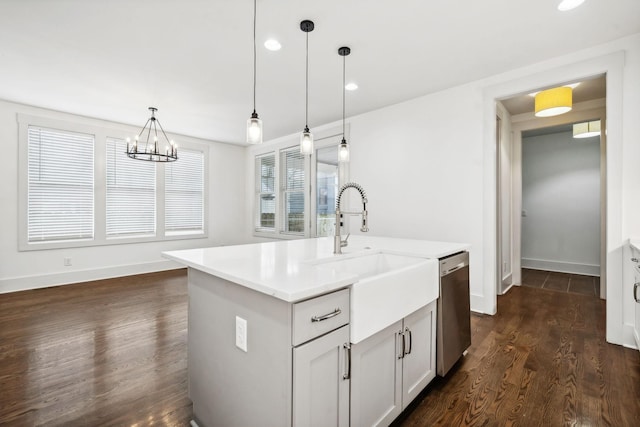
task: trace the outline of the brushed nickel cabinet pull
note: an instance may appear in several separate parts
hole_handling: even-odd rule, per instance
[[[405,336],[402,330],[401,329],[398,333],[402,338],[401,350],[400,353],[397,358],[399,359],[403,359],[405,355]]]
[[[406,355],[410,354],[412,350],[412,332],[407,326],[405,329],[405,335],[408,331],[408,351],[405,352]]]
[[[347,373],[343,375],[343,380],[349,380],[351,375],[351,347],[349,343],[345,343],[344,342],[343,347],[346,351],[347,363]]]
[[[638,299],[637,292],[638,287],[640,287],[640,282],[636,282],[635,284],[634,282],[633,294],[635,302],[640,303],[640,299]]]
[[[337,316],[342,313],[340,312],[342,311],[338,308],[337,308],[332,312],[324,315],[318,316],[313,316],[311,319],[312,322],[320,322],[331,318]]]

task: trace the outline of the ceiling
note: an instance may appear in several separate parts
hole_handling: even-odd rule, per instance
[[[347,117],[375,109],[640,32],[640,0],[587,0],[580,8],[567,12],[557,11],[558,0],[489,0],[479,1],[423,0],[381,1],[359,0],[258,0],[257,111],[263,120],[265,140],[301,131],[304,126],[304,97],[305,35],[299,28],[299,21],[311,18],[317,26],[309,35],[309,127],[313,127],[341,119],[342,60],[336,50],[345,44],[353,49],[346,59],[347,79],[357,82],[359,90],[347,93]],[[252,0],[2,0],[0,20],[0,98],[82,115],[142,126],[148,117],[147,106],[158,107],[157,115],[167,131],[224,142],[244,144],[246,120],[252,112]],[[278,52],[267,51],[261,44],[269,37],[276,37],[284,47]]]

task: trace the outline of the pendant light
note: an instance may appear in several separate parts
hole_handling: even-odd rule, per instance
[[[301,135],[300,144],[300,153],[309,155],[313,153],[314,149],[313,142],[313,136],[308,127],[308,55],[308,33],[314,30],[314,23],[309,20],[303,20],[300,24],[301,30],[306,33],[306,59],[305,90],[305,127]]]
[[[256,30],[257,0],[254,1],[253,37],[253,112],[251,116],[247,121],[247,134],[246,132],[247,143],[252,144],[262,144],[262,122],[258,117],[256,110]]]
[[[345,98],[346,76],[346,56],[350,54],[351,50],[349,47],[342,47],[338,49],[339,55],[343,57],[343,76],[342,93],[343,97],[342,114],[342,123],[343,131],[342,133],[343,137],[341,142],[339,146],[338,158],[340,163],[348,163],[350,156],[349,150],[349,146],[345,138]]]
[[[158,108],[152,107],[147,107],[151,112],[151,116],[147,121],[138,135],[136,135],[132,145],[130,138],[126,138],[127,146],[126,155],[133,159],[157,162],[172,162],[177,160],[177,146],[173,140],[169,140],[159,121],[154,115]],[[162,150],[162,144],[158,139],[157,125],[159,126],[165,141],[164,150]],[[143,136],[146,130],[146,138],[142,143],[139,137]]]
[[[572,107],[572,87],[563,86],[541,91],[535,95],[535,117],[549,117],[559,115],[571,111]]]

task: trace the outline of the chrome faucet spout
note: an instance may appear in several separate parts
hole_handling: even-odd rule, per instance
[[[362,225],[360,229],[361,232],[369,232],[368,223],[368,213],[366,207],[368,201],[364,190],[358,183],[350,182],[345,184],[340,188],[336,202],[336,218],[334,242],[334,254],[342,254],[341,248],[347,245],[347,239],[343,240],[341,239],[340,228],[342,216],[345,214],[353,215],[353,214],[362,216]],[[341,203],[343,192],[349,188],[354,188],[360,193],[363,206],[362,212],[341,212]]]

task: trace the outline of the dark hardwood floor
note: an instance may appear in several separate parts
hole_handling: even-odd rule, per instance
[[[186,270],[165,272],[6,294],[0,294],[0,426],[187,426],[191,417],[191,403],[187,396],[186,348],[187,321]]]
[[[186,351],[187,319],[186,275],[183,270],[0,295],[0,426],[187,426],[191,416],[191,404],[187,396]],[[595,297],[522,286],[514,288],[498,299],[498,314],[494,316],[472,315],[472,345],[468,353],[445,379],[437,378],[395,424],[405,426],[640,426],[640,354],[636,351],[605,343],[605,303]]]
[[[498,298],[498,314],[494,316],[472,315],[472,344],[467,354],[445,378],[437,378],[427,388],[421,398],[399,424],[405,426],[602,426],[629,427],[640,426],[640,355],[639,351],[605,343],[605,302],[596,297],[531,287],[520,286],[513,288],[505,295]]]

